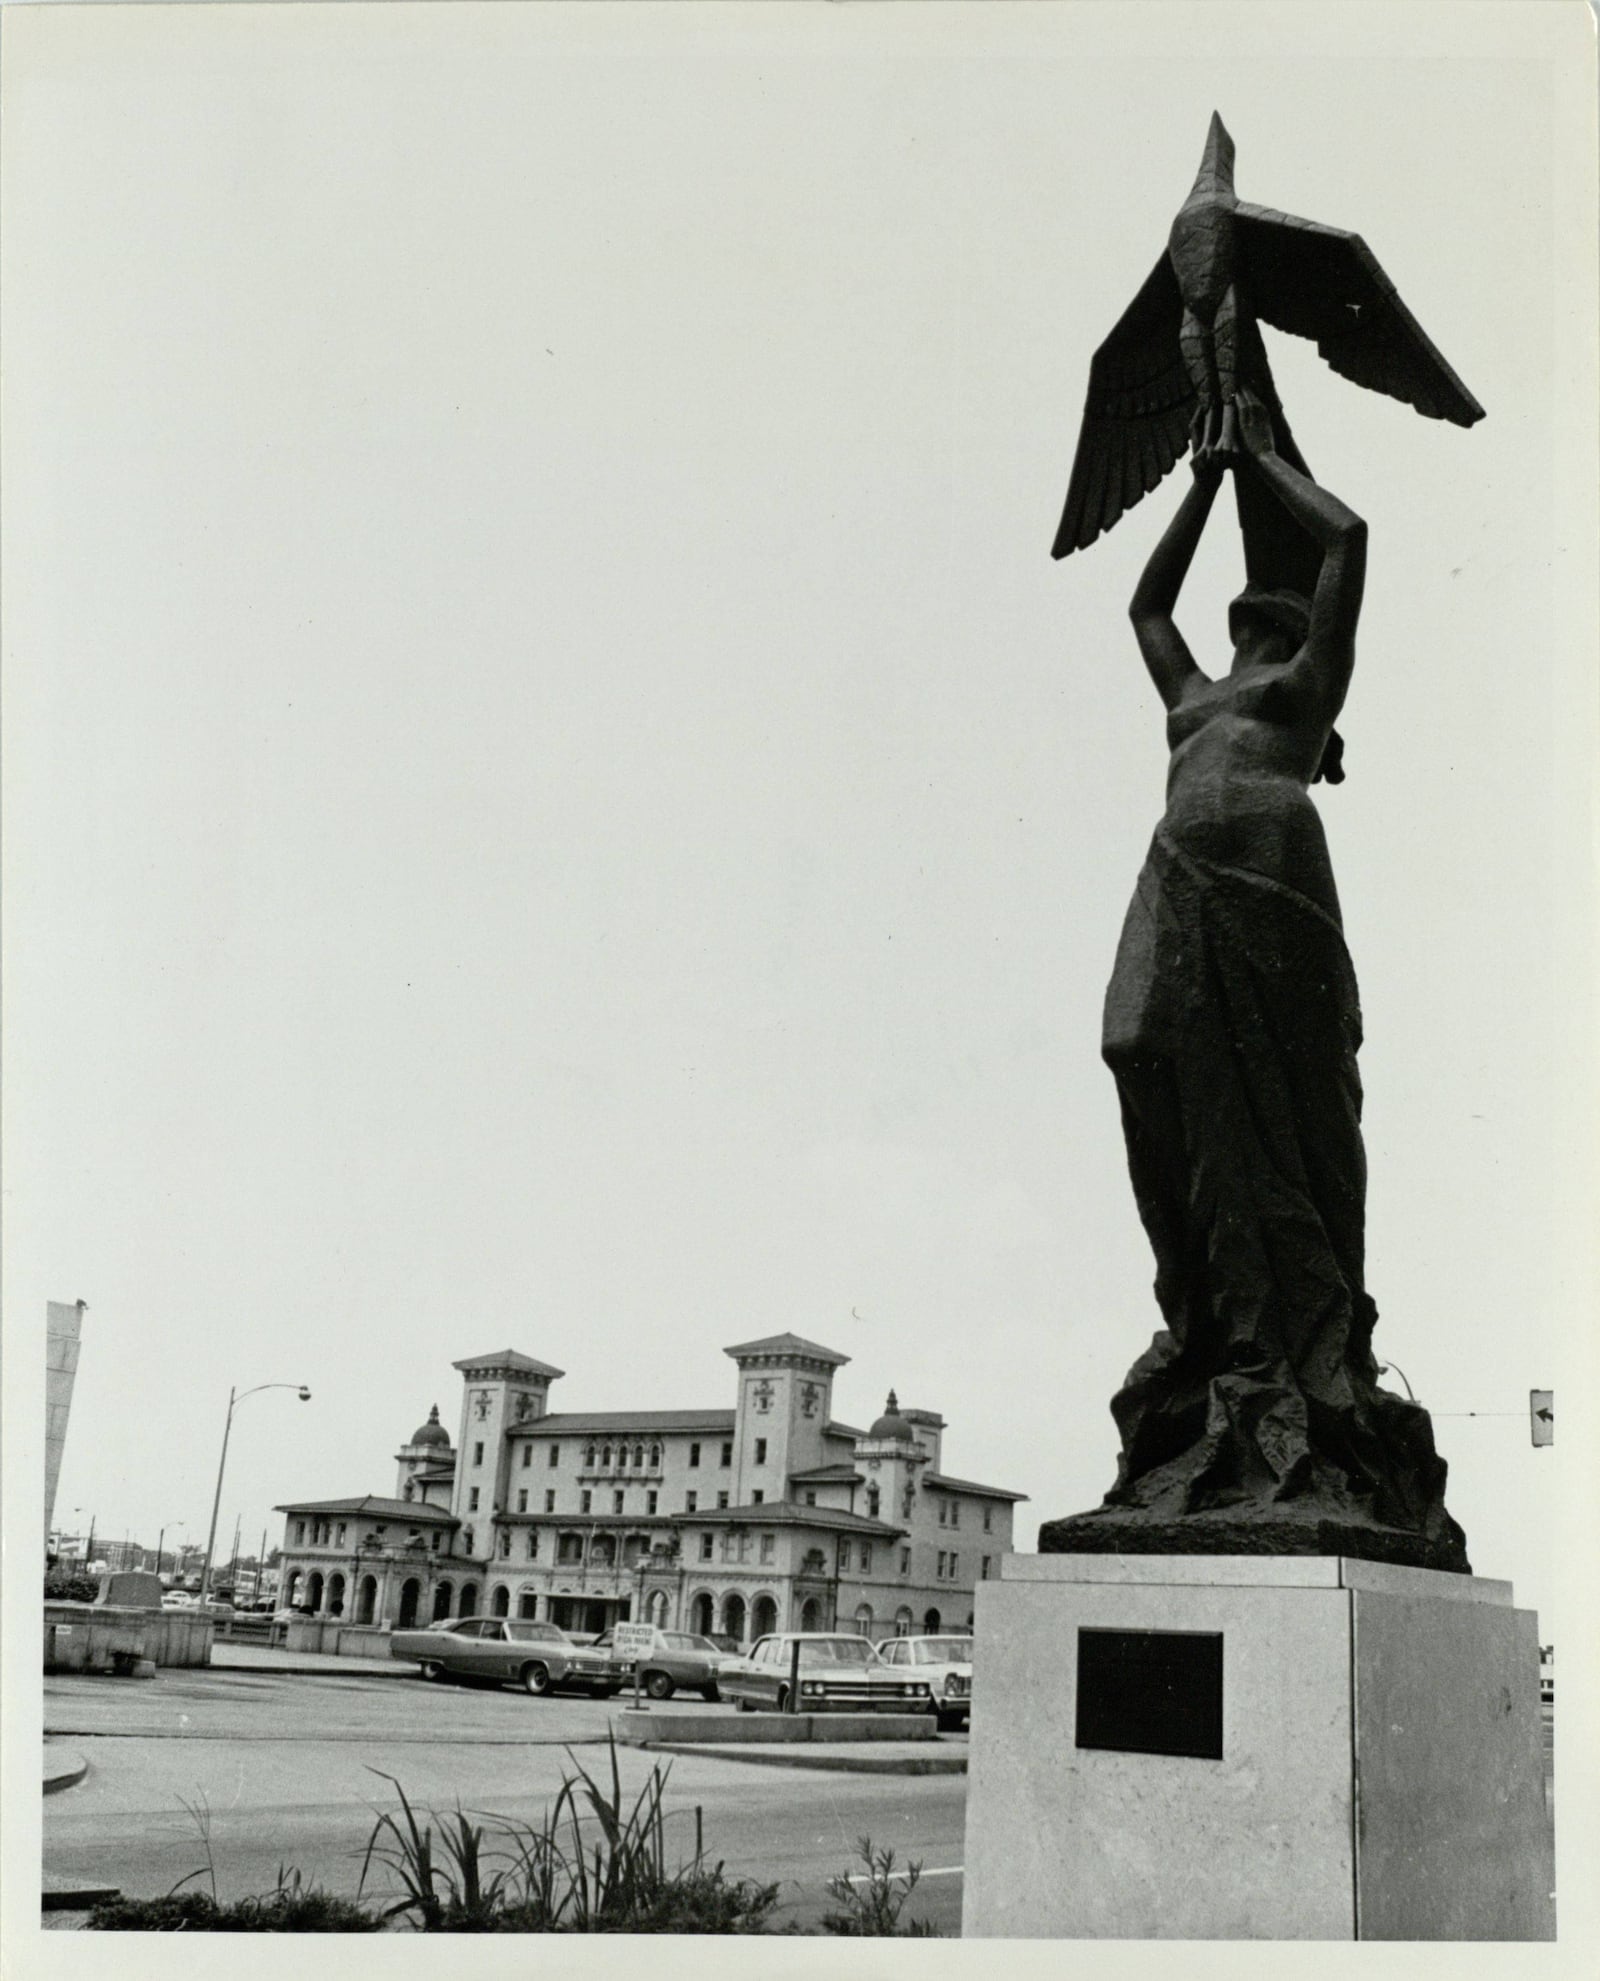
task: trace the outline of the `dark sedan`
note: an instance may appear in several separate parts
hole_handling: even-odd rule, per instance
[[[606,1653],[576,1645],[556,1625],[520,1619],[473,1617],[395,1633],[390,1646],[391,1657],[417,1663],[424,1680],[453,1676],[499,1682],[515,1682],[535,1696],[557,1689],[579,1689],[600,1697],[613,1697],[621,1688],[621,1678]]]

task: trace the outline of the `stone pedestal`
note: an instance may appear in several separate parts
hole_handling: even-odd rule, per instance
[[[1554,1938],[1553,1842],[1544,1799],[1536,1616],[1513,1608],[1509,1583],[1334,1557],[1054,1555],[1004,1557],[1000,1581],[979,1584],[965,1857],[964,1937],[1102,1939],[1542,1940]]]

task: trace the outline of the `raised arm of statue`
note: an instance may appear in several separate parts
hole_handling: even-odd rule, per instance
[[[1305,643],[1288,668],[1288,675],[1314,680],[1329,721],[1336,717],[1345,698],[1355,658],[1355,635],[1363,598],[1366,558],[1366,524],[1339,500],[1284,459],[1275,449],[1272,420],[1267,408],[1251,393],[1241,391],[1238,398],[1241,434],[1248,456],[1236,466],[1235,473],[1259,475],[1295,522],[1302,526],[1322,550],[1322,562],[1310,608],[1310,621]]]
[[[1162,700],[1169,709],[1175,706],[1187,684],[1202,673],[1171,616],[1208,518],[1224,470],[1215,455],[1204,455],[1194,462],[1194,481],[1145,567],[1128,609],[1142,657]]]

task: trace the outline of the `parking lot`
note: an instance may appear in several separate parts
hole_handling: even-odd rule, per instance
[[[44,1802],[44,1869],[55,1876],[113,1884],[133,1895],[165,1892],[211,1859],[222,1898],[272,1889],[279,1865],[293,1865],[331,1890],[354,1893],[376,1809],[397,1806],[391,1776],[413,1802],[447,1811],[457,1806],[535,1822],[576,1765],[610,1767],[605,1741],[617,1702],[419,1681],[405,1668],[164,1671],[148,1682],[65,1676],[45,1681],[46,1728],[90,1761],[84,1781]],[[827,1908],[826,1880],[849,1870],[861,1835],[927,1867],[909,1916],[927,1917],[949,1936],[959,1932],[965,1777],[826,1771],[782,1764],[753,1766],[707,1752],[660,1757],[670,1771],[666,1798],[680,1851],[692,1852],[697,1809],[706,1854],[737,1874],[782,1883],[787,1917],[812,1922]],[[653,1757],[624,1747],[618,1758],[625,1786],[636,1789],[649,1777]],[[663,1722],[707,1709],[691,1698],[651,1704]],[[964,1735],[942,1738],[942,1750],[965,1751]]]

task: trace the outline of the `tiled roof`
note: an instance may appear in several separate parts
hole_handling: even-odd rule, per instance
[[[723,1351],[732,1358],[768,1354],[796,1354],[827,1362],[837,1367],[849,1362],[850,1357],[790,1332],[786,1332],[730,1346]]]
[[[863,1482],[864,1475],[854,1469],[850,1462],[825,1465],[788,1474],[790,1484],[844,1483],[858,1484]]]
[[[868,1433],[858,1428],[831,1420],[824,1428],[824,1436],[842,1437],[853,1440],[865,1437]]]
[[[1005,1489],[998,1488],[943,1474],[924,1474],[921,1481],[922,1486],[945,1490],[955,1490],[996,1499],[1012,1501],[1026,1501],[1030,1496]]]
[[[363,1497],[291,1503],[276,1506],[274,1510],[289,1513],[326,1513],[359,1514],[381,1519],[421,1520],[459,1524],[445,1509],[429,1506],[421,1502],[368,1495]]]
[[[841,1510],[801,1504],[791,1501],[780,1501],[753,1505],[682,1512],[668,1516],[670,1524],[711,1525],[731,1524],[748,1525],[792,1525],[887,1538],[899,1537],[906,1529]]]
[[[736,1415],[731,1408],[709,1410],[685,1410],[553,1413],[510,1426],[511,1436],[551,1436],[609,1432],[732,1431]]]
[[[508,1367],[525,1374],[537,1374],[553,1379],[563,1376],[565,1372],[549,1364],[527,1356],[509,1348],[455,1361],[452,1366],[459,1371],[481,1366]]]

